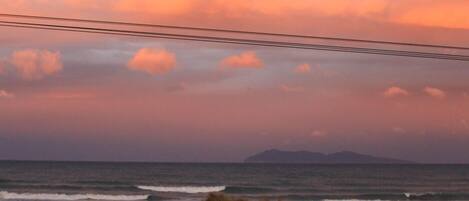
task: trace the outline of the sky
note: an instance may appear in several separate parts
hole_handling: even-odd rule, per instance
[[[319,51],[182,41],[80,33],[0,27],[0,159],[31,160],[144,161],[199,162],[238,162],[250,155],[267,149],[304,150],[331,153],[344,150],[429,163],[469,163],[469,62]],[[99,0],[0,0],[0,13],[20,14],[229,29],[281,33],[461,46],[469,46],[469,2],[465,0],[331,0],[327,1],[311,0],[170,0]],[[411,49],[441,53],[469,54],[469,52],[444,49]],[[287,39],[302,42],[337,43],[328,41],[312,41],[304,39]],[[402,49],[406,47],[386,46],[382,48]],[[369,44],[365,47],[377,47]]]

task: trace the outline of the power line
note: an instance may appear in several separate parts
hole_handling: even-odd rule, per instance
[[[26,28],[36,28],[54,30],[81,32],[120,35],[141,37],[162,38],[169,39],[186,40],[206,42],[229,43],[234,44],[252,45],[274,47],[281,47],[303,49],[324,50],[331,51],[348,52],[361,53],[385,55],[416,57],[440,59],[458,60],[467,61],[469,56],[463,55],[455,55],[417,52],[390,50],[374,49],[337,46],[331,46],[308,44],[267,41],[226,38],[183,35],[162,33],[162,35],[157,35],[161,33],[147,32],[141,32],[126,30],[105,29],[85,27],[67,26],[17,22],[11,22],[1,21],[1,23],[10,23],[8,24],[2,24],[2,26],[12,26]]]
[[[262,40],[255,40],[235,38],[202,36],[181,34],[175,34],[155,32],[146,32],[129,30],[113,29],[106,29],[93,27],[71,26],[52,24],[32,23],[8,21],[0,21],[0,26],[39,29],[79,32],[86,33],[108,34],[126,36],[158,38],[195,41],[204,42],[209,42],[235,44],[271,47],[291,48],[302,49],[321,50],[328,51],[345,52],[360,53],[382,55],[413,57],[450,60],[469,61],[469,55],[464,55],[445,54],[422,52],[379,49],[338,46],[311,44],[283,42]]]
[[[293,34],[277,33],[261,32],[227,29],[207,28],[197,27],[177,26],[169,25],[153,24],[137,23],[117,21],[92,20],[88,19],[67,18],[57,17],[42,16],[32,15],[22,15],[16,14],[0,13],[0,17],[20,18],[31,19],[51,20],[60,21],[78,22],[93,23],[101,24],[122,25],[128,26],[151,27],[156,28],[179,29],[184,30],[203,31],[210,32],[233,33],[240,34],[261,35],[266,36],[289,37],[294,38],[315,39],[336,41],[347,42],[354,42],[374,44],[396,45],[403,46],[407,46],[437,48],[453,49],[460,50],[469,50],[469,47],[455,46],[443,45],[425,44],[417,43],[399,42],[391,41],[371,40],[357,39],[347,38],[329,37],[323,36],[301,35]]]

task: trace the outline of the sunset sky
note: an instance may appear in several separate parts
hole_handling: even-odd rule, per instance
[[[375,155],[425,162],[469,163],[469,62],[346,53],[196,42],[28,29],[0,27],[0,159],[148,161],[208,162],[234,162],[243,160],[248,155],[271,148],[290,150],[308,150],[328,153],[345,150]],[[60,0],[0,0],[0,13],[33,15],[228,29],[431,44],[437,44],[469,47],[469,1],[465,0],[243,0]],[[416,50],[469,55],[469,51],[421,48]],[[0,20],[13,20],[1,16]]]

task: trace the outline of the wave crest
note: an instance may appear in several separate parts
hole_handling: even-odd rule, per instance
[[[0,198],[3,199],[27,200],[106,200],[125,201],[148,200],[150,196],[148,195],[114,195],[92,194],[69,194],[47,193],[15,193],[4,191],[0,191]]]
[[[427,192],[423,193],[404,193],[404,195],[408,198],[417,198],[430,197],[439,195],[443,195],[442,193],[430,192]]]
[[[375,199],[371,200],[357,199],[325,199],[321,201],[385,201],[387,200]]]
[[[166,192],[187,193],[202,193],[219,192],[225,190],[226,186],[176,186],[172,187],[168,186],[137,186],[139,189],[160,192]]]
[[[376,200],[371,200],[355,199],[326,199],[321,201],[384,201],[386,200],[374,199]]]

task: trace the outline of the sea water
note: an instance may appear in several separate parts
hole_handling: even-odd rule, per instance
[[[263,200],[263,199],[292,201],[301,200],[469,200],[469,165],[425,165],[421,164],[403,165],[322,165],[300,164],[254,164],[178,163],[121,163],[99,162],[37,162],[3,161],[0,165],[0,200],[175,200],[201,201],[211,192],[220,192],[230,196],[240,197],[252,200]]]

